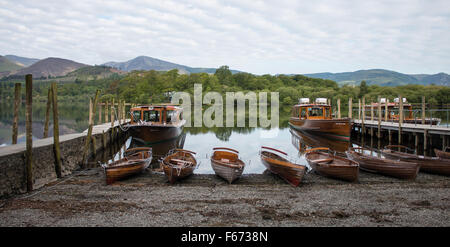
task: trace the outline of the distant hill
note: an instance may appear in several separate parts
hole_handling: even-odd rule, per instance
[[[13,61],[12,61],[7,58],[3,56],[0,56],[0,72],[7,72],[19,70],[23,68],[24,67],[17,64]]]
[[[21,69],[11,75],[18,76],[29,74],[32,74],[34,78],[48,77],[52,77],[63,76],[67,74],[80,68],[88,66],[88,65],[80,63],[65,59],[57,58],[45,58],[47,59],[42,59],[28,67]]]
[[[376,84],[382,86],[394,86],[410,84],[415,84],[428,85],[432,84],[450,86],[450,75],[443,73],[439,73],[434,75],[420,74],[415,75],[403,74],[398,72],[380,69],[373,69],[369,70],[359,70],[354,72],[332,73],[325,73],[303,74],[306,76],[316,78],[327,79],[335,81],[340,85],[348,84],[351,85],[358,85],[363,79],[370,85]]]
[[[216,69],[214,68],[194,68],[187,66],[173,63],[158,59],[146,56],[139,56],[135,58],[125,62],[107,62],[102,65],[113,67],[123,71],[142,70],[149,70],[166,71],[174,69],[178,69],[180,73],[186,73],[184,74],[193,73],[202,73],[200,72],[209,73],[215,73]],[[231,70],[232,73],[236,73],[241,72],[236,70]]]
[[[27,67],[39,61],[39,59],[34,58],[30,58],[22,57],[14,55],[5,55],[5,57],[11,61],[15,62],[15,63],[24,67]]]
[[[66,77],[73,77],[78,79],[87,81],[88,80],[106,78],[114,74],[126,74],[127,72],[119,70],[115,68],[110,67],[103,65],[96,65],[94,66],[88,66],[80,68],[67,74]]]

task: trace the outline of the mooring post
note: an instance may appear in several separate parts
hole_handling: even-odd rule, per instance
[[[32,170],[33,166],[32,155],[32,76],[31,74],[27,74],[25,78],[26,80],[26,162],[27,184],[27,191],[32,191],[33,189],[33,175]]]
[[[15,86],[15,90],[14,109],[14,115],[13,124],[12,129],[13,127],[12,134],[12,144],[17,144],[18,130],[19,113],[19,109],[21,104],[22,99],[21,90],[21,83],[16,83]]]
[[[399,95],[399,118],[398,141],[398,145],[401,145],[402,143],[402,131],[403,113],[403,100],[401,95]],[[400,152],[400,148],[399,146],[399,150]]]
[[[106,135],[103,129],[102,132],[102,144],[103,150],[106,150]]]
[[[378,96],[378,123],[377,136],[378,140],[377,138],[378,149],[382,148],[381,147],[381,117],[382,119],[381,110],[381,98],[382,97]]]
[[[363,135],[365,134],[365,128],[364,124],[365,116],[365,96],[363,96],[362,99],[362,125],[361,123],[362,127]]]
[[[115,141],[115,132],[114,125],[115,119],[114,115],[115,109],[114,98],[112,99],[111,110],[111,134],[112,138],[111,141]]]
[[[445,135],[441,135],[442,141],[442,151],[445,151]]]
[[[374,121],[374,109],[373,102],[371,102],[371,121]]]
[[[428,133],[426,132],[428,132],[426,128],[424,131],[424,156],[426,156],[427,148],[427,147],[428,137],[427,139]]]
[[[361,99],[358,99],[358,120],[361,120]]]
[[[389,145],[393,144],[392,143],[392,132],[389,128],[388,133],[388,137]]]
[[[352,118],[352,99],[350,96],[349,101],[349,105],[348,116],[351,120]]]
[[[106,124],[108,121],[108,101],[106,101],[105,103],[105,107],[104,120]]]
[[[425,111],[425,96],[422,96],[422,122],[421,120],[422,124],[425,124],[425,120],[426,116]]]
[[[87,162],[87,152],[88,152],[92,134],[93,125],[93,121],[92,116],[94,116],[95,115],[96,107],[98,101],[98,97],[100,93],[100,90],[97,90],[96,93],[94,101],[94,104],[90,98],[90,112],[89,117],[90,115],[89,122],[89,126],[87,136],[85,140],[84,150],[83,153],[83,157],[82,161],[85,166]]]
[[[417,155],[418,151],[418,141],[419,143],[418,137],[419,137],[416,132],[413,132],[413,133],[415,140],[415,152]]]
[[[99,119],[98,123],[99,125],[102,124],[102,104],[100,103],[98,104],[99,110]]]
[[[340,101],[340,98],[338,98],[337,101],[338,115],[339,120],[341,117]]]
[[[48,90],[48,95],[46,109],[46,113],[44,127],[44,133],[43,137],[46,138],[48,137],[48,132],[50,117],[50,110],[52,102],[52,90],[51,85]]]
[[[386,98],[385,107],[385,117],[384,115],[385,119],[385,122],[389,121],[388,120],[388,108],[389,100],[390,99]]]
[[[53,136],[54,142],[55,164],[55,171],[58,178],[62,177],[61,166],[62,166],[61,162],[61,158],[59,138],[59,118],[58,114],[57,97],[57,87],[55,82],[54,81],[51,85],[52,91],[51,93],[52,97],[53,119]]]

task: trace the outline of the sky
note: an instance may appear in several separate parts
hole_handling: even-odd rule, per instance
[[[283,0],[269,1],[247,0],[209,1],[189,0],[135,0],[119,1],[115,0],[101,1],[91,0],[57,1],[42,0],[36,1],[0,0],[0,55],[15,55],[33,58],[59,57],[93,65],[111,61],[122,62],[144,55],[192,67],[217,67],[227,64],[230,68],[257,74],[299,74],[325,72],[345,72],[366,69],[386,69],[409,74],[432,74],[442,72],[450,74],[450,0],[401,0],[379,1],[313,0]]]

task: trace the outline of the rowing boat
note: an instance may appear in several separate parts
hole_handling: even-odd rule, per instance
[[[216,175],[221,177],[230,183],[230,184],[241,176],[245,167],[245,163],[239,159],[239,152],[233,149],[224,147],[217,147],[213,149],[213,154],[211,157],[211,165]]]
[[[181,149],[175,149],[169,153],[166,157],[162,159],[160,165],[168,179],[171,184],[175,183],[176,181],[189,176],[193,174],[193,172],[197,165],[197,161],[195,157],[195,152],[189,150]]]
[[[363,149],[359,147],[349,149],[346,154],[349,159],[359,163],[361,169],[370,172],[405,179],[410,179],[414,180],[419,172],[420,166],[418,163],[401,161],[385,158],[379,158],[374,156],[368,155],[363,153]],[[358,149],[361,152],[357,152]]]
[[[348,181],[353,182],[358,180],[359,170],[359,164],[356,162],[343,157],[340,157],[330,153],[330,149],[328,148],[319,147],[307,150],[305,157],[307,161],[311,167],[313,171],[323,176],[344,180]]]
[[[142,172],[150,165],[152,158],[152,148],[133,148],[125,151],[125,157],[109,164],[101,164],[104,169],[106,178],[106,184],[111,184],[116,181],[125,178]]]
[[[418,163],[420,166],[420,171],[436,174],[446,175],[450,175],[450,159],[442,159],[438,157],[428,157],[410,153],[407,153],[408,150],[413,151],[405,146],[399,145],[387,145],[381,152],[384,156],[391,159],[395,159],[403,161]],[[400,150],[404,149],[405,152],[393,150],[396,148]]]
[[[300,184],[305,173],[307,169],[306,166],[295,163],[288,160],[288,154],[284,152],[270,147],[263,146],[261,147],[260,156],[261,160],[265,167],[271,172],[278,175],[287,182],[296,188]]]

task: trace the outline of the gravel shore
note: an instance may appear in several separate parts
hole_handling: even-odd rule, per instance
[[[246,175],[231,185],[214,175],[194,175],[174,185],[169,184],[164,174],[147,171],[140,175],[109,185],[105,185],[104,172],[99,168],[77,172],[72,176],[58,181],[33,192],[0,201],[0,226],[446,226],[450,226],[450,177],[420,173],[415,181],[406,181],[360,171],[360,182],[350,183],[322,177],[312,173],[308,173],[299,187],[295,188],[270,173]]]

